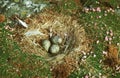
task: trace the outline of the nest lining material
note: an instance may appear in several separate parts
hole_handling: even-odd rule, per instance
[[[40,14],[33,17],[34,18],[29,18],[29,27],[25,29],[23,28],[16,28],[15,33],[16,31],[17,35],[15,35],[14,40],[16,40],[20,46],[22,48],[23,52],[28,52],[46,58],[46,60],[56,63],[61,62],[63,62],[64,57],[69,57],[69,56],[78,60],[79,56],[82,52],[83,51],[88,51],[89,47],[88,48],[88,43],[86,43],[87,39],[85,35],[85,31],[83,27],[79,24],[77,20],[72,18],[72,17],[67,15],[61,14],[54,12],[47,11],[40,13]],[[63,40],[62,44],[60,46],[61,49],[59,54],[52,56],[51,54],[44,50],[44,49],[41,45],[41,41],[44,39],[48,39],[52,36],[53,36],[56,35],[60,36]]]

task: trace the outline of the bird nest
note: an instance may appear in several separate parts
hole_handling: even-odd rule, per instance
[[[17,27],[15,30],[15,33],[14,40],[16,40],[20,46],[23,51],[23,52],[27,52],[39,56],[43,57],[53,65],[60,64],[68,61],[67,59],[72,60],[70,61],[74,60],[74,63],[79,61],[79,57],[82,53],[83,51],[86,52],[90,49],[87,42],[86,34],[84,29],[79,23],[77,19],[72,17],[68,15],[66,15],[59,13],[51,11],[43,11],[45,12],[41,12],[41,13],[30,18],[25,19],[25,22],[29,24],[28,28],[21,28]],[[59,44],[60,48],[59,53],[54,55],[53,55],[45,50],[41,44],[42,40],[46,39],[50,39],[53,35],[54,36],[57,35],[61,37],[62,38],[62,42],[63,43]]]

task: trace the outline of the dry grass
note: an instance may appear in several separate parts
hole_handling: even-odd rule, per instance
[[[116,46],[112,44],[111,43],[108,47],[108,51],[107,49],[108,52],[106,56],[106,58],[104,62],[106,62],[104,63],[110,66],[114,67],[119,64],[119,56],[118,58],[119,52]]]
[[[0,23],[4,22],[5,20],[5,16],[2,14],[0,14]]]

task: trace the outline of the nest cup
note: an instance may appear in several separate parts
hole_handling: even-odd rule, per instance
[[[79,58],[79,56],[82,52],[83,51],[88,51],[89,47],[87,42],[87,38],[86,37],[84,28],[78,23],[77,19],[75,19],[70,16],[66,15],[51,11],[47,11],[46,9],[46,11],[39,13],[41,14],[35,15],[35,16],[31,18],[27,18],[27,20],[32,21],[29,23],[29,27],[25,29],[26,28],[16,28],[15,33],[16,33],[13,39],[17,41],[23,51],[23,52],[27,52],[35,55],[44,57],[45,59],[49,61],[53,64],[64,62],[63,58],[68,57],[75,58],[76,62]],[[41,44],[42,40],[46,39],[50,40],[51,37],[56,36],[56,35],[61,37],[62,38],[62,42],[63,43],[59,44],[60,48],[60,50],[58,54],[53,56],[48,52],[45,50]]]

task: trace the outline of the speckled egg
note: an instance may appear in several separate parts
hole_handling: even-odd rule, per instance
[[[59,45],[54,44],[52,45],[51,45],[50,49],[50,53],[55,54],[57,54],[58,53],[60,49]]]
[[[48,40],[43,40],[42,43],[43,48],[47,51],[48,51],[51,45],[51,42]]]
[[[62,38],[59,36],[54,36],[51,38],[51,42],[55,44],[59,44],[62,43]]]

